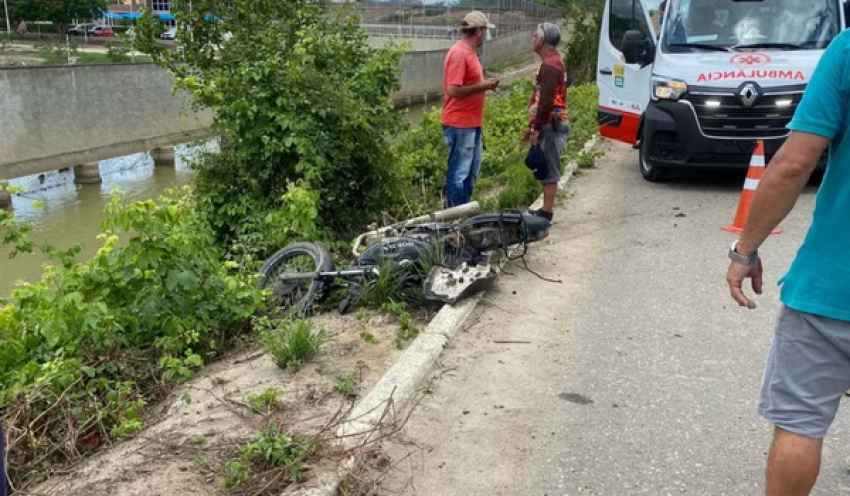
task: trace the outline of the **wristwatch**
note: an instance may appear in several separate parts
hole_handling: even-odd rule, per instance
[[[734,262],[739,264],[748,266],[755,265],[759,259],[759,256],[757,251],[751,255],[746,256],[739,254],[736,250],[738,243],[738,239],[732,245],[729,251],[729,258]]]

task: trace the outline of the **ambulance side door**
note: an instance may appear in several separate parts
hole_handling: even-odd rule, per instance
[[[650,99],[652,67],[657,41],[657,33],[645,4],[642,0],[606,0],[600,33],[597,68],[597,84],[599,91],[598,123],[600,136],[634,145],[637,141],[640,118]],[[624,52],[634,48],[637,33],[647,43],[641,51],[640,62],[628,63]]]

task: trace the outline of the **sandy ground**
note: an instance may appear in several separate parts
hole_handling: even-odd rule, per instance
[[[338,375],[348,374],[360,379],[360,390],[366,392],[392,364],[400,353],[392,344],[398,325],[394,317],[371,313],[364,319],[353,312],[346,316],[330,313],[317,318],[316,326],[327,331],[329,340],[310,363],[295,374],[279,369],[261,350],[253,349],[211,366],[193,380],[174,391],[168,400],[150,410],[151,416],[160,418],[130,440],[115,444],[82,463],[67,475],[54,477],[35,489],[32,494],[53,495],[120,496],[162,495],[177,496],[225,494],[212,467],[226,460],[237,447],[251,440],[255,431],[263,427],[264,415],[250,412],[248,395],[263,393],[268,388],[278,388],[284,392],[281,397],[287,430],[296,433],[314,433],[336,415],[349,410],[351,401],[333,390]],[[368,343],[359,337],[362,329],[375,335],[376,343]]]

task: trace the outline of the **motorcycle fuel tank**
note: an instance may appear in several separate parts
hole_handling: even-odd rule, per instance
[[[418,236],[414,237],[393,237],[383,238],[370,246],[359,256],[359,265],[375,266],[380,264],[381,260],[388,260],[399,262],[403,260],[418,261],[421,257],[434,250],[433,245],[427,241],[427,236]]]

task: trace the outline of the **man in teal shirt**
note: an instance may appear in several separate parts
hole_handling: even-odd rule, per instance
[[[789,214],[825,150],[829,147],[829,163],[817,197],[813,220],[804,242],[781,283],[781,310],[766,365],[758,412],[776,427],[767,467],[767,496],[808,496],[816,482],[820,468],[822,441],[836,414],[841,397],[850,387],[850,132],[850,31],[845,31],[833,40],[822,56],[789,127],[791,134],[769,164],[759,185],[742,235],[729,252],[732,262],[726,275],[732,298],[741,306],[754,310],[755,304],[743,292],[743,281],[751,278],[753,291],[762,293],[762,264],[756,252],[772,230]]]

